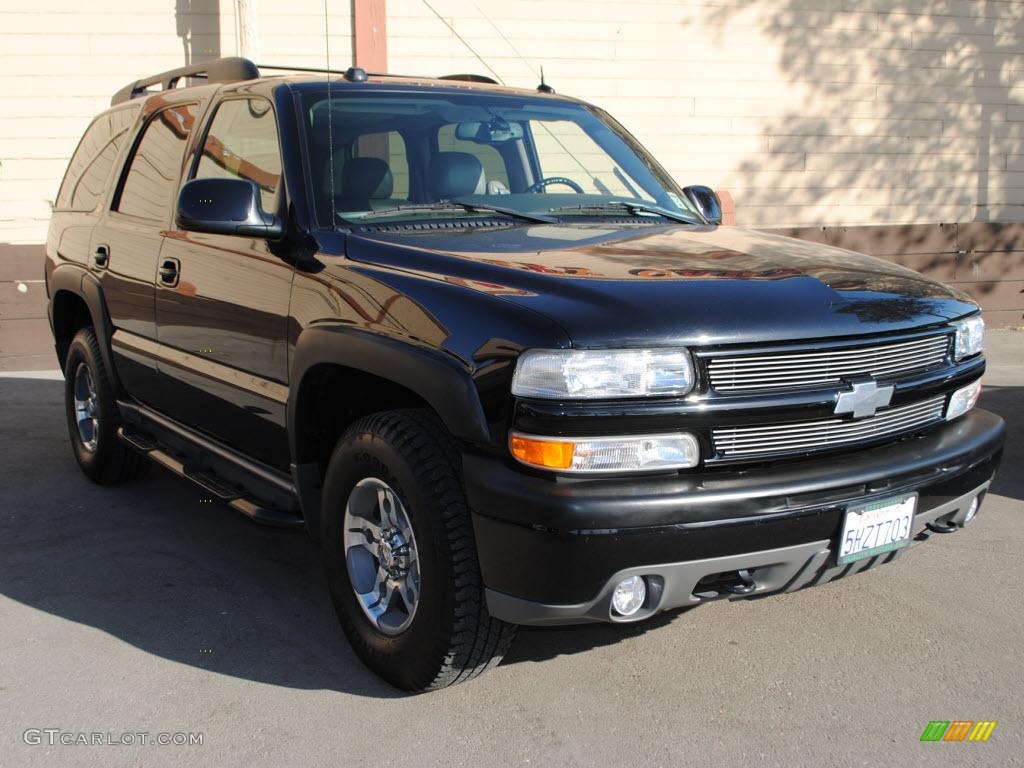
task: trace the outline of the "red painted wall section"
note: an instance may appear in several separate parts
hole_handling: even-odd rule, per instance
[[[353,64],[370,72],[387,72],[386,0],[352,0],[353,46]]]
[[[722,210],[722,221],[723,225],[736,225],[736,208],[733,196],[726,190],[715,190],[718,193]]]

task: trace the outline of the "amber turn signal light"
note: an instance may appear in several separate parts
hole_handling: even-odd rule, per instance
[[[554,469],[568,469],[572,464],[575,445],[571,442],[563,442],[547,440],[540,440],[513,434],[510,438],[510,450],[515,457],[521,461],[530,465]]]

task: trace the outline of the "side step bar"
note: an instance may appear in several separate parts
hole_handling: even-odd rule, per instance
[[[118,429],[118,436],[123,442],[172,472],[197,484],[216,498],[260,524],[282,528],[301,528],[304,524],[295,490],[290,480],[191,430],[143,406],[122,401],[117,402],[125,425]]]

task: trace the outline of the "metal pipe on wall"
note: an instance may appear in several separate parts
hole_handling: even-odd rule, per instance
[[[236,0],[236,11],[238,20],[240,47],[240,55],[253,61],[260,61],[259,38],[259,25],[258,21],[259,11],[259,0]]]

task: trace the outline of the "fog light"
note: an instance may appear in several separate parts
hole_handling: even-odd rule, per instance
[[[954,392],[950,399],[946,414],[946,420],[950,421],[962,415],[974,407],[978,400],[981,390],[981,382],[979,380]]]
[[[966,513],[964,520],[964,524],[970,523],[976,515],[980,505],[979,498],[975,497],[971,502]]]
[[[620,582],[615,588],[612,598],[612,608],[618,614],[625,617],[633,615],[642,607],[646,597],[646,585],[644,579],[639,576],[632,576]]]

